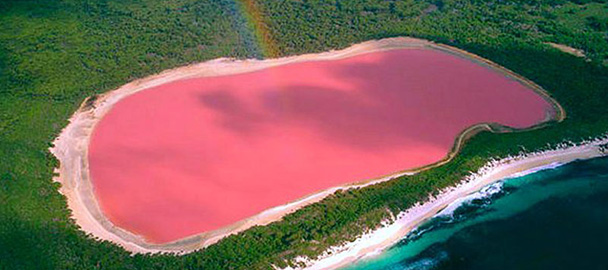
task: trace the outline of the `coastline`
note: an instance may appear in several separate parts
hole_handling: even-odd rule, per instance
[[[463,179],[458,185],[441,191],[439,195],[422,204],[418,204],[399,214],[394,221],[385,221],[382,227],[374,231],[366,233],[356,240],[341,246],[331,248],[317,259],[312,259],[299,257],[295,262],[305,265],[296,269],[305,269],[309,270],[322,269],[338,269],[365,257],[381,253],[385,249],[397,243],[411,231],[440,212],[459,199],[478,191],[484,187],[507,178],[522,176],[546,169],[551,169],[578,160],[590,159],[608,155],[606,147],[608,143],[608,135],[596,139],[587,141],[580,144],[564,143],[559,145],[554,149],[535,152],[490,161],[476,172]]]
[[[120,100],[140,91],[173,81],[199,77],[220,76],[251,72],[267,68],[298,62],[336,60],[367,53],[398,49],[417,48],[440,50],[469,60],[497,71],[525,85],[546,99],[553,107],[552,116],[530,129],[542,127],[548,120],[562,121],[565,117],[565,111],[540,86],[508,70],[480,57],[450,46],[438,44],[424,40],[401,37],[370,41],[354,45],[345,49],[314,54],[308,54],[268,60],[237,60],[222,58],[166,71],[152,76],[129,83],[113,91],[85,100],[77,112],[70,118],[70,122],[57,138],[50,150],[60,162],[60,167],[55,170],[58,176],[53,179],[61,184],[60,191],[66,198],[73,217],[82,230],[101,240],[107,240],[119,245],[129,251],[137,253],[171,252],[181,254],[191,252],[210,245],[229,235],[237,233],[256,225],[264,225],[279,220],[284,216],[304,206],[317,202],[338,190],[367,186],[392,179],[405,174],[411,174],[447,163],[456,155],[463,144],[469,137],[478,132],[484,130],[495,132],[509,132],[515,129],[484,123],[473,126],[463,131],[455,140],[454,146],[444,159],[426,166],[393,173],[382,177],[343,185],[318,192],[289,203],[266,210],[254,216],[220,229],[188,237],[167,244],[153,244],[146,242],[144,238],[114,225],[105,216],[97,203],[88,170],[87,154],[90,137],[97,122]]]

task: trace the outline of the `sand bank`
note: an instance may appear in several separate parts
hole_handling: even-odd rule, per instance
[[[550,150],[530,153],[489,162],[477,172],[473,173],[456,186],[443,191],[436,197],[425,203],[417,205],[399,214],[394,222],[385,222],[383,227],[372,232],[367,233],[355,241],[339,247],[335,247],[327,251],[319,258],[315,260],[300,257],[296,261],[307,265],[301,269],[334,269],[345,266],[361,258],[378,254],[383,250],[395,244],[415,228],[441,211],[455,201],[477,191],[490,184],[506,178],[520,176],[544,169],[550,169],[577,160],[588,159],[608,155],[606,147],[608,143],[608,138],[604,137],[576,145],[565,143],[558,146],[554,150]]]
[[[293,212],[301,207],[318,201],[337,190],[371,184],[388,180],[401,175],[437,166],[449,161],[460,148],[463,142],[473,134],[482,130],[490,130],[498,132],[510,131],[512,129],[488,124],[480,124],[466,130],[457,138],[453,149],[444,160],[421,168],[399,172],[380,178],[328,189],[305,197],[296,201],[264,211],[252,217],[238,222],[230,226],[166,244],[149,244],[141,237],[112,224],[102,212],[96,200],[90,179],[87,155],[91,134],[97,122],[120,100],[137,92],[170,82],[183,79],[237,74],[251,72],[271,67],[299,62],[327,60],[335,60],[367,53],[388,50],[414,48],[427,48],[439,50],[471,60],[481,65],[492,68],[511,78],[521,82],[537,92],[552,104],[554,111],[547,116],[547,120],[561,120],[565,118],[565,113],[559,104],[552,100],[546,92],[537,85],[489,61],[455,48],[422,40],[409,38],[392,38],[358,44],[342,50],[266,60],[245,60],[219,59],[166,71],[153,76],[132,82],[107,93],[85,101],[82,106],[70,119],[70,123],[55,141],[51,152],[60,160],[59,176],[54,179],[62,184],[60,192],[66,196],[75,221],[84,231],[100,239],[111,241],[132,252],[189,252],[209,245],[228,235],[242,231],[254,225],[263,225],[279,219],[286,214]]]
[[[574,48],[566,45],[548,42],[544,43],[550,46],[559,50],[566,53],[579,57],[586,57],[586,56],[583,50]]]

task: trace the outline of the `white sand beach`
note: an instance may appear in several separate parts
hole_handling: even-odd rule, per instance
[[[347,265],[363,257],[376,254],[396,243],[411,231],[455,201],[479,190],[485,186],[506,178],[520,176],[544,169],[548,169],[577,160],[588,159],[607,155],[605,147],[608,142],[608,138],[604,137],[577,145],[565,143],[560,145],[555,149],[520,155],[490,162],[477,172],[472,174],[455,187],[442,191],[438,196],[425,203],[417,205],[398,215],[394,222],[385,221],[385,226],[372,232],[365,234],[355,241],[339,247],[332,248],[319,258],[312,260],[305,258],[298,258],[298,261],[307,265],[303,269],[336,269]]]

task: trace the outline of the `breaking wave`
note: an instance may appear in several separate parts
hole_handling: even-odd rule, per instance
[[[438,228],[452,225],[461,221],[484,213],[488,206],[496,199],[502,197],[516,189],[515,187],[505,185],[504,181],[500,181],[487,186],[476,192],[464,197],[458,199],[446,207],[438,213],[429,221],[411,231],[399,244],[406,244],[406,243],[417,239],[427,232]]]

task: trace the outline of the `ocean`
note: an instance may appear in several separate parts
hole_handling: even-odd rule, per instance
[[[351,270],[370,269],[550,269],[608,269],[608,157],[583,160],[517,177],[508,178],[493,184],[447,208],[406,236],[398,243],[379,254],[364,257],[345,269]]]

